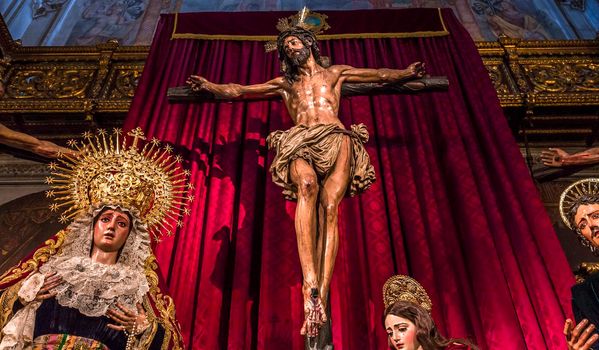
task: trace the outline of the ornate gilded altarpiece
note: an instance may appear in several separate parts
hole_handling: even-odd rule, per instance
[[[0,78],[5,83],[6,93],[0,100],[0,122],[11,128],[62,144],[69,138],[77,138],[84,131],[98,127],[121,126],[139,81],[149,47],[141,46],[121,46],[114,40],[94,46],[76,47],[25,47],[13,40],[0,15]],[[477,47],[494,85],[505,114],[533,174],[540,169],[538,154],[545,147],[560,147],[572,152],[593,146],[599,133],[599,40],[571,41],[527,41],[503,37],[494,42],[478,42]],[[578,243],[565,231],[560,233],[560,221],[557,214],[555,194],[576,178],[599,174],[598,168],[589,168],[574,174],[561,174],[559,180],[539,181],[539,189],[564,245],[573,247],[571,263],[577,259],[590,260],[578,248]],[[39,176],[39,183],[43,184],[43,177]],[[3,149],[11,154],[15,151]]]
[[[0,122],[11,128],[29,133],[35,136],[59,141],[79,136],[82,131],[98,126],[109,127],[121,125],[137,86],[149,48],[145,46],[120,46],[117,41],[109,41],[95,46],[75,47],[25,47],[13,39],[0,15],[0,47],[3,53],[0,63],[0,76],[5,86],[5,96],[0,99]]]

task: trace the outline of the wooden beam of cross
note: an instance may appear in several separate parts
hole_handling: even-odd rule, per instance
[[[345,83],[342,87],[342,96],[347,97],[363,95],[404,94],[410,94],[423,92],[446,91],[449,85],[447,77],[443,76],[437,76],[433,77],[426,77],[405,82],[399,82],[383,84],[379,83]],[[211,93],[206,91],[195,92],[188,86],[180,86],[167,89],[167,95],[168,101],[172,103],[185,102],[201,102],[216,101],[220,100]],[[274,100],[282,98],[276,94],[267,98],[263,97],[245,97],[239,100]]]
[[[580,171],[596,166],[596,164],[586,164],[584,165],[578,165],[558,168],[554,168],[541,165],[533,167],[531,172],[534,179],[540,183],[548,182],[562,178],[570,176]]]

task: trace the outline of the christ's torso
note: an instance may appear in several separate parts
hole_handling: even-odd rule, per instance
[[[300,79],[292,84],[286,84],[285,88],[280,91],[294,124],[310,126],[318,124],[336,124],[343,128],[343,125],[338,117],[339,104],[342,84],[339,73],[335,70],[331,69],[322,68],[311,75],[300,75]]]

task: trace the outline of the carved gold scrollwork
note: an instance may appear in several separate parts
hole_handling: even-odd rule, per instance
[[[534,86],[536,91],[545,92],[599,92],[599,65],[591,63],[553,63],[549,64],[536,64],[524,66],[528,76]]]
[[[129,99],[133,97],[136,89],[137,89],[141,75],[141,70],[118,70],[116,74],[114,89],[111,94],[111,98],[122,98],[124,97]]]
[[[599,263],[595,262],[582,262],[579,266],[579,270],[575,272],[576,282],[576,283],[580,283],[584,282],[587,277],[593,274],[595,274],[599,272]]]
[[[13,307],[16,300],[18,300],[18,291],[23,282],[19,282],[3,291],[0,295],[0,327],[3,328],[6,324],[13,314]]]
[[[17,70],[15,74],[10,77],[7,92],[8,97],[19,99],[26,99],[37,98],[41,99],[50,98],[84,98],[94,76],[95,70],[91,69],[77,69],[53,67],[45,69],[29,69]]]
[[[494,87],[498,94],[509,94],[510,92],[508,87],[503,73],[501,70],[500,66],[494,65],[485,65],[488,72]]]
[[[156,271],[158,267],[155,256],[150,254],[145,263],[145,272],[150,288],[150,297],[154,302],[156,308],[160,314],[161,323],[165,329],[165,339],[163,343],[162,349],[181,349],[180,345],[182,341],[180,338],[180,326],[175,317],[175,306],[172,298],[162,292],[159,286],[159,280]]]
[[[6,58],[0,58],[0,83],[4,84],[5,82],[5,74],[6,70],[10,67],[10,59]]]

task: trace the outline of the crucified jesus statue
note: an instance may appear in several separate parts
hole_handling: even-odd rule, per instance
[[[375,173],[363,145],[368,139],[368,133],[364,125],[352,125],[348,131],[338,117],[342,84],[347,83],[391,83],[422,78],[426,72],[424,63],[416,62],[401,70],[356,68],[346,65],[336,65],[328,66],[322,62],[317,41],[313,32],[298,26],[284,31],[277,38],[277,48],[284,75],[261,84],[250,85],[228,84],[216,84],[196,75],[190,76],[187,82],[195,92],[207,91],[222,99],[256,97],[281,96],[295,125],[290,130],[272,132],[267,139],[270,148],[276,149],[276,155],[270,168],[274,183],[284,188],[283,192],[288,199],[296,199],[295,228],[303,278],[303,289],[305,320],[301,330],[302,334],[313,338],[317,335],[320,327],[327,321],[326,304],[338,246],[338,205],[345,195],[354,195],[367,189],[375,179]]]

